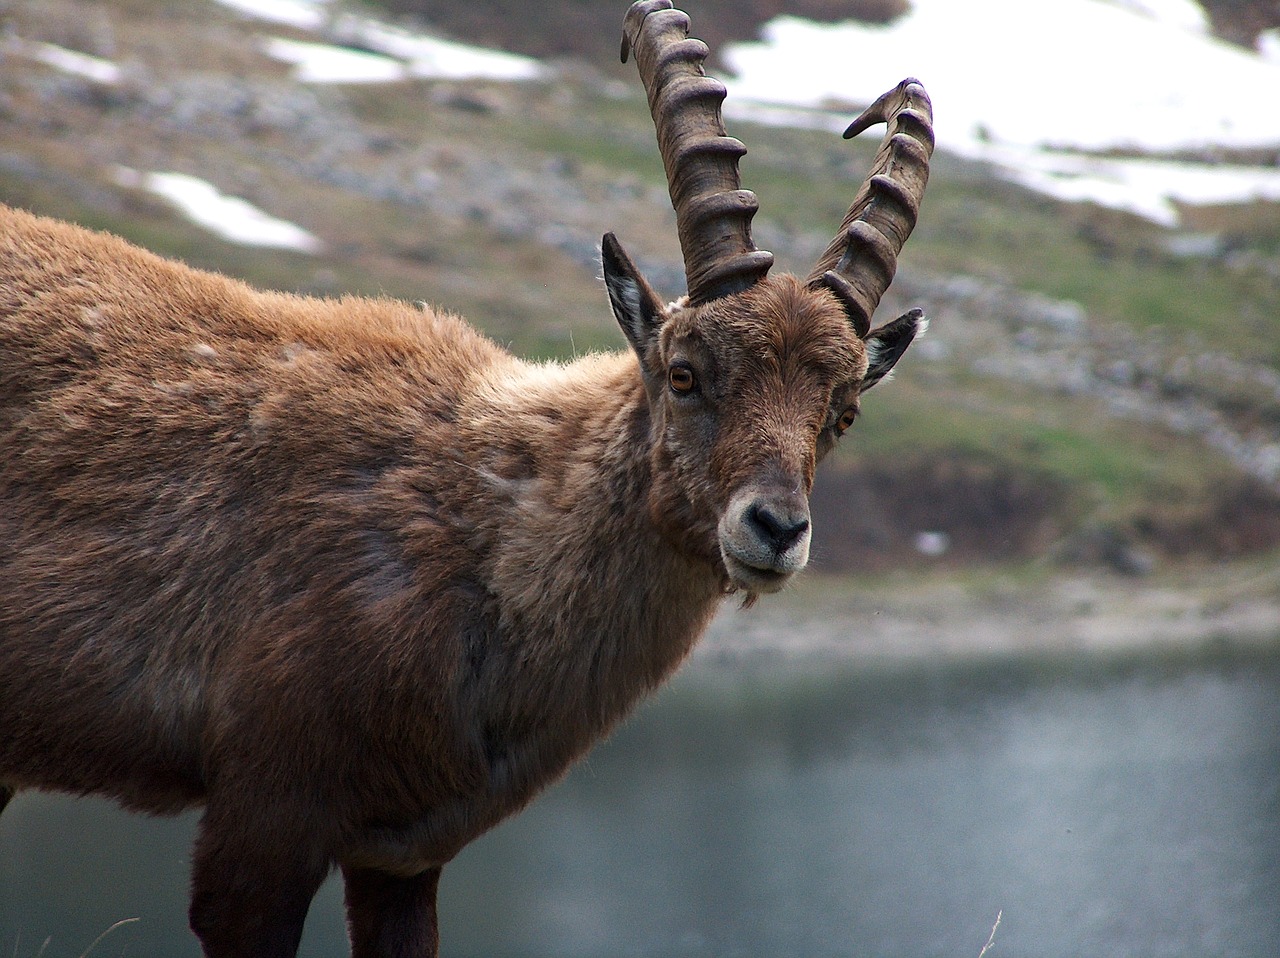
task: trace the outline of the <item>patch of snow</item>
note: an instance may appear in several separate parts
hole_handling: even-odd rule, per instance
[[[500,51],[470,46],[416,33],[370,19],[345,16],[333,24],[332,35],[349,46],[271,38],[264,41],[263,48],[273,58],[293,65],[295,79],[310,83],[374,83],[397,82],[412,78],[459,80],[480,79],[503,81],[527,81],[546,75],[545,69],[537,60]]]
[[[911,11],[889,25],[815,23],[783,16],[765,25],[762,42],[732,44],[723,55],[736,77],[727,83],[731,96],[779,105],[814,107],[835,101],[868,103],[907,75],[919,76],[935,100],[938,140],[951,149],[974,148],[975,141],[1076,147],[1093,150],[1130,148],[1167,151],[1218,146],[1252,147],[1280,144],[1280,111],[1259,110],[1257,96],[1280,89],[1280,67],[1251,52],[1099,0],[1060,0],[1051,4],[1004,0],[914,0]],[[1254,91],[1250,96],[1223,96],[1223,90]]]
[[[1211,26],[1208,16],[1197,0],[1112,0],[1115,5],[1133,10],[1151,19],[1197,33],[1208,34]]]
[[[1069,202],[1088,202],[1132,213],[1167,227],[1177,227],[1180,218],[1178,205],[1224,205],[1259,200],[1280,201],[1280,168],[1185,162],[1137,157],[1111,157],[1013,144],[988,143],[962,153],[992,165],[1002,176],[1035,191]],[[724,101],[725,118],[770,125],[823,130],[839,134],[847,125],[849,114],[816,109],[792,108],[728,100]]]
[[[1221,164],[1190,163],[1134,158],[1105,158],[1047,151],[1012,150],[1007,160],[1001,161],[994,154],[988,158],[997,163],[1008,177],[1042,193],[1070,201],[1087,201],[1132,212],[1170,228],[1179,224],[1178,205],[1214,205],[1242,203],[1257,200],[1280,201],[1280,169]]]
[[[293,65],[293,75],[296,80],[307,83],[380,83],[402,81],[409,77],[408,68],[399,60],[380,54],[326,44],[290,40],[276,37],[266,39],[263,44],[264,52],[273,59]]]
[[[324,26],[328,19],[328,14],[323,8],[329,0],[214,0],[219,4],[233,9],[245,16],[274,23],[292,26],[305,30],[317,30]]]
[[[188,219],[228,241],[248,246],[288,249],[308,253],[318,253],[323,247],[322,242],[312,234],[296,225],[269,215],[244,199],[223,194],[216,187],[204,180],[184,174],[169,172],[142,172],[125,167],[117,167],[115,180],[123,186],[145,190],[165,199],[179,209]]]
[[[933,99],[939,147],[996,166],[1010,177],[1055,196],[1127,209],[1169,226],[1177,222],[1176,203],[1238,202],[1253,197],[1276,198],[1277,171],[1270,167],[1219,167],[1146,160],[1109,160],[1086,155],[1105,151],[1170,152],[1222,147],[1280,148],[1280,111],[1259,108],[1280,94],[1280,63],[1207,36],[1190,0],[1059,0],[1052,4],[1002,0],[913,0],[911,11],[889,24],[820,24],[782,16],[765,25],[762,41],[729,45],[723,55],[732,72],[725,113],[766,123],[842,129],[851,115],[830,113],[832,103],[868,103],[908,74],[921,78]]]
[[[1266,61],[1280,65],[1280,29],[1270,29],[1259,34],[1256,40],[1256,47],[1259,55]]]
[[[12,37],[4,43],[7,51],[35,60],[60,71],[106,85],[114,85],[120,82],[123,74],[119,66],[112,61],[61,47],[50,43],[29,41],[16,37]]]
[[[915,536],[913,542],[916,551],[926,556],[935,558],[943,555],[949,550],[951,543],[951,537],[944,531],[920,531]]]
[[[334,24],[334,33],[342,39],[407,62],[410,74],[420,78],[460,80],[465,79],[485,79],[503,81],[523,81],[536,79],[545,75],[546,69],[536,60],[520,55],[453,42],[414,32],[363,17],[346,16]]]

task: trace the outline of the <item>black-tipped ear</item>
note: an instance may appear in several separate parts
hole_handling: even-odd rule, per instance
[[[912,309],[886,325],[871,332],[864,340],[868,355],[869,365],[860,390],[865,391],[888,375],[914,339],[926,330],[928,323],[921,309]]]
[[[643,361],[661,325],[664,311],[662,302],[612,233],[606,233],[601,241],[603,274],[614,314],[633,349]]]

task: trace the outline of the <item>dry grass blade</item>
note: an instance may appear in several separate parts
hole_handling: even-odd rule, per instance
[[[79,958],[85,958],[110,934],[115,930],[125,925],[139,921],[140,919],[135,917],[119,920],[102,932],[89,946],[82,954]]]
[[[988,952],[993,946],[996,933],[1001,921],[1002,915],[1002,909],[999,910],[988,939],[986,943],[982,948],[979,954],[978,958],[985,958]]]

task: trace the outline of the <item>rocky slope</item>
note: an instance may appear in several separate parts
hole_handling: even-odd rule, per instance
[[[5,5],[6,48],[0,66],[0,198],[124,234],[149,247],[268,285],[314,293],[384,292],[454,307],[518,350],[551,356],[619,344],[596,277],[598,236],[619,230],[660,290],[674,296],[683,284],[673,225],[647,116],[633,76],[615,67],[617,4],[546,4],[533,23],[484,4],[433,6],[432,22],[516,49],[564,55],[538,83],[418,81],[389,85],[302,84],[264,49],[269,35],[309,42],[344,38],[246,19],[213,3],[28,1]],[[868,397],[866,424],[821,480],[815,501],[823,533],[817,564],[844,570],[1048,558],[1141,574],[1159,565],[1254,555],[1280,547],[1280,210],[1266,205],[1189,211],[1189,227],[1174,233],[1119,214],[1051,202],[992,180],[981,168],[940,154],[920,228],[883,310],[924,304],[935,323],[893,383]],[[870,148],[809,132],[746,126],[735,131],[752,145],[743,176],[762,198],[755,237],[787,267],[804,269],[825,244],[865,168]],[[190,173],[303,227],[322,241],[320,252],[261,251],[215,240],[158,198],[139,190],[121,170]],[[699,3],[700,34],[736,36],[783,5]],[[44,43],[102,58],[120,71],[111,82],[51,65],[37,55]],[[894,3],[867,2],[865,16],[891,17]]]

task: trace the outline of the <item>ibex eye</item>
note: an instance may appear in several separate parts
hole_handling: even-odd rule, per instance
[[[678,363],[670,366],[668,377],[670,387],[675,393],[687,394],[693,391],[696,385],[696,378],[692,369],[686,364]]]
[[[858,415],[858,409],[855,407],[850,407],[843,412],[836,422],[835,427],[837,434],[841,435],[845,432],[852,426]]]

